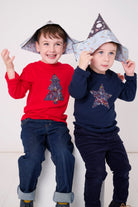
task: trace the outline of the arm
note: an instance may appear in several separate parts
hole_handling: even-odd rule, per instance
[[[19,75],[15,72],[14,67],[14,66],[13,62],[15,57],[14,56],[10,58],[9,53],[10,52],[6,49],[4,49],[1,54],[2,57],[6,67],[7,72],[5,77],[8,85],[8,91],[11,97],[15,98],[16,99],[22,98],[26,96],[25,95],[30,86],[30,85],[31,84],[26,81],[24,81],[20,80],[20,79]]]
[[[84,71],[78,67],[77,67],[74,72],[71,82],[69,86],[69,92],[71,96],[77,99],[80,99],[84,97],[85,95],[86,97],[87,91],[87,78],[89,77],[89,73],[88,71]]]
[[[92,55],[91,57],[90,52],[83,51],[80,56],[79,61],[79,65],[74,72],[71,83],[70,84],[69,88],[69,92],[71,96],[77,99],[80,99],[84,97],[87,93],[87,78],[88,78],[90,74],[86,69],[87,68],[89,63],[92,58]]]
[[[15,72],[15,78],[13,79],[9,79],[8,76],[7,72],[5,76],[7,83],[8,87],[8,91],[11,97],[15,99],[17,99],[24,98],[26,94],[26,93],[31,87],[31,83],[20,78],[22,77],[20,76]]]
[[[131,61],[132,60],[128,60],[127,59],[126,64],[122,62],[123,67],[125,72],[125,77],[126,81],[123,85],[123,89],[119,97],[119,98],[124,100],[127,101],[133,101],[135,97],[136,93],[137,85],[137,77],[135,73],[134,74],[135,66],[135,62]]]

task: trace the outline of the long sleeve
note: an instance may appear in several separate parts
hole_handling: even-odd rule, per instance
[[[125,73],[125,76],[126,82],[122,84],[122,88],[121,92],[119,96],[120,99],[127,101],[133,101],[136,95],[137,85],[137,76],[135,73],[134,76],[127,76]]]
[[[15,74],[15,78],[13,79],[9,79],[7,75],[7,72],[5,76],[7,83],[8,87],[8,91],[11,97],[17,99],[19,99],[25,97],[26,93],[28,90],[30,86],[30,83],[26,81],[23,81],[20,76],[16,73]]]
[[[88,92],[87,87],[87,80],[90,74],[90,72],[89,71],[85,71],[81,69],[78,67],[77,67],[74,72],[71,83],[70,83],[69,87],[69,91],[70,95],[76,99],[80,99],[85,97],[86,96]]]

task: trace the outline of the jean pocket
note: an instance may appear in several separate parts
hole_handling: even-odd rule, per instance
[[[21,126],[23,126],[31,120],[30,118],[27,118],[21,121]]]

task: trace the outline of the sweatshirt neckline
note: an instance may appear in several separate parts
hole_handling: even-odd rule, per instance
[[[91,74],[95,76],[103,77],[107,77],[108,75],[108,71],[111,69],[109,69],[104,73],[106,74],[98,73],[97,73],[89,67],[88,66],[88,70],[90,73]]]
[[[47,66],[52,67],[56,67],[60,65],[62,63],[58,62],[54,64],[52,64],[46,63],[40,60],[39,63],[44,65]]]

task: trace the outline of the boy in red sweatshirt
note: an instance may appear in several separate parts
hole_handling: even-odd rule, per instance
[[[37,183],[42,167],[42,163],[45,159],[45,150],[48,149],[51,154],[51,158],[56,168],[56,188],[53,199],[56,203],[56,207],[69,207],[69,203],[73,202],[72,182],[73,178],[74,166],[73,146],[67,125],[66,121],[67,117],[64,113],[67,107],[69,96],[68,87],[72,78],[74,70],[69,64],[63,64],[57,61],[65,51],[68,44],[69,37],[60,25],[50,23],[37,30],[32,37],[31,40],[35,49],[41,56],[41,60],[27,65],[19,76],[15,71],[13,62],[15,57],[10,57],[8,49],[4,49],[1,54],[7,70],[6,77],[9,94],[16,99],[24,98],[27,92],[28,92],[27,100],[23,115],[21,119],[21,125],[22,129],[21,133],[21,137],[24,149],[25,155],[21,156],[18,161],[19,167],[19,173],[20,183],[18,187],[18,196],[20,200],[20,207],[33,207],[33,201],[35,197],[35,192]]]

